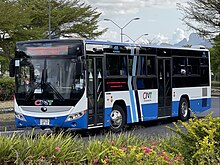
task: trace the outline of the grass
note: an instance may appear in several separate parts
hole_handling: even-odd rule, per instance
[[[220,87],[220,81],[212,81],[212,87]]]
[[[12,108],[13,106],[13,100],[9,100],[11,101],[0,101],[0,109],[8,108]]]
[[[14,121],[15,115],[14,117],[14,112],[9,112],[11,113],[4,113],[0,114],[0,122],[13,121]]]

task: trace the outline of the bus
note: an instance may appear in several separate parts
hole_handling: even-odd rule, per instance
[[[181,48],[133,44],[79,39],[58,39],[54,40],[41,40],[17,42],[15,56],[10,65],[10,75],[15,78],[15,95],[14,104],[15,120],[17,128],[28,127],[37,127],[43,129],[47,128],[56,129],[90,129],[94,128],[107,127],[116,132],[122,130],[127,124],[173,117],[177,117],[183,121],[188,120],[192,114],[197,114],[209,109],[211,106],[211,84],[210,55],[208,49],[198,48]]]

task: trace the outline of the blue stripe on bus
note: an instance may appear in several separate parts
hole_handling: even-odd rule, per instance
[[[205,98],[201,99],[197,99],[188,101],[190,102],[190,106],[191,112],[197,114],[195,113],[200,113],[206,110],[210,109],[211,105],[211,98]],[[172,104],[172,117],[174,117],[178,116],[179,104],[180,101],[173,101]],[[204,105],[201,104],[205,104],[203,102],[207,103]]]
[[[143,117],[144,121],[153,120],[157,119],[158,115],[158,104],[156,103],[152,104],[142,104],[141,107],[142,105],[142,109]]]
[[[137,122],[138,121],[137,118],[136,113],[135,102],[133,92],[132,90],[129,90],[130,97],[132,110],[132,122]]]
[[[131,112],[130,106],[127,106],[127,123],[132,123]]]
[[[202,99],[190,100],[190,107],[192,112],[195,113],[200,113],[210,108],[211,106],[211,98],[204,98],[206,99]],[[207,102],[207,105],[205,106],[202,105],[202,102],[205,101]]]
[[[80,118],[75,120],[65,122],[65,121],[68,116],[54,117],[36,117],[23,115],[26,120],[27,121],[23,121],[16,118],[15,120],[16,126],[17,127],[37,127],[44,128],[53,127],[70,128],[87,128],[87,113]],[[48,119],[50,120],[50,124],[48,125],[40,125],[40,119]]]
[[[172,102],[172,117],[177,117],[178,115],[179,101],[176,101]]]
[[[106,127],[110,126],[110,116],[112,111],[112,107],[110,108],[105,108],[104,117],[104,127]]]

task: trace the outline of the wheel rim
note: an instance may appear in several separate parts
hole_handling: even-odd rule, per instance
[[[188,104],[185,102],[183,102],[181,106],[181,109],[183,117],[187,117],[188,113]]]
[[[115,129],[119,128],[122,124],[122,116],[121,112],[117,110],[113,110],[111,113],[111,126]]]

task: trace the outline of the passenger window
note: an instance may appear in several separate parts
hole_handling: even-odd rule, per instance
[[[128,65],[129,69],[129,75],[132,75],[132,71],[133,63],[133,56],[129,56],[128,60],[129,59]]]
[[[156,75],[156,58],[151,56],[141,56],[140,59],[140,67],[139,65],[140,69],[140,75],[145,75],[149,76]]]
[[[155,57],[149,56],[147,58],[147,63],[146,61],[147,65],[147,75],[156,75],[156,63],[155,65],[156,61]]]
[[[199,58],[188,58],[188,63],[187,67],[188,71],[188,74],[199,74],[200,60]]]
[[[106,71],[107,76],[114,76],[121,75],[119,76],[126,75],[127,75],[127,56],[123,55],[107,55],[106,60]]]
[[[174,57],[173,60],[173,74],[177,74],[186,75],[186,69],[187,71],[186,65],[187,61],[185,57]]]
[[[140,75],[146,75],[146,57],[144,56],[140,56]]]

